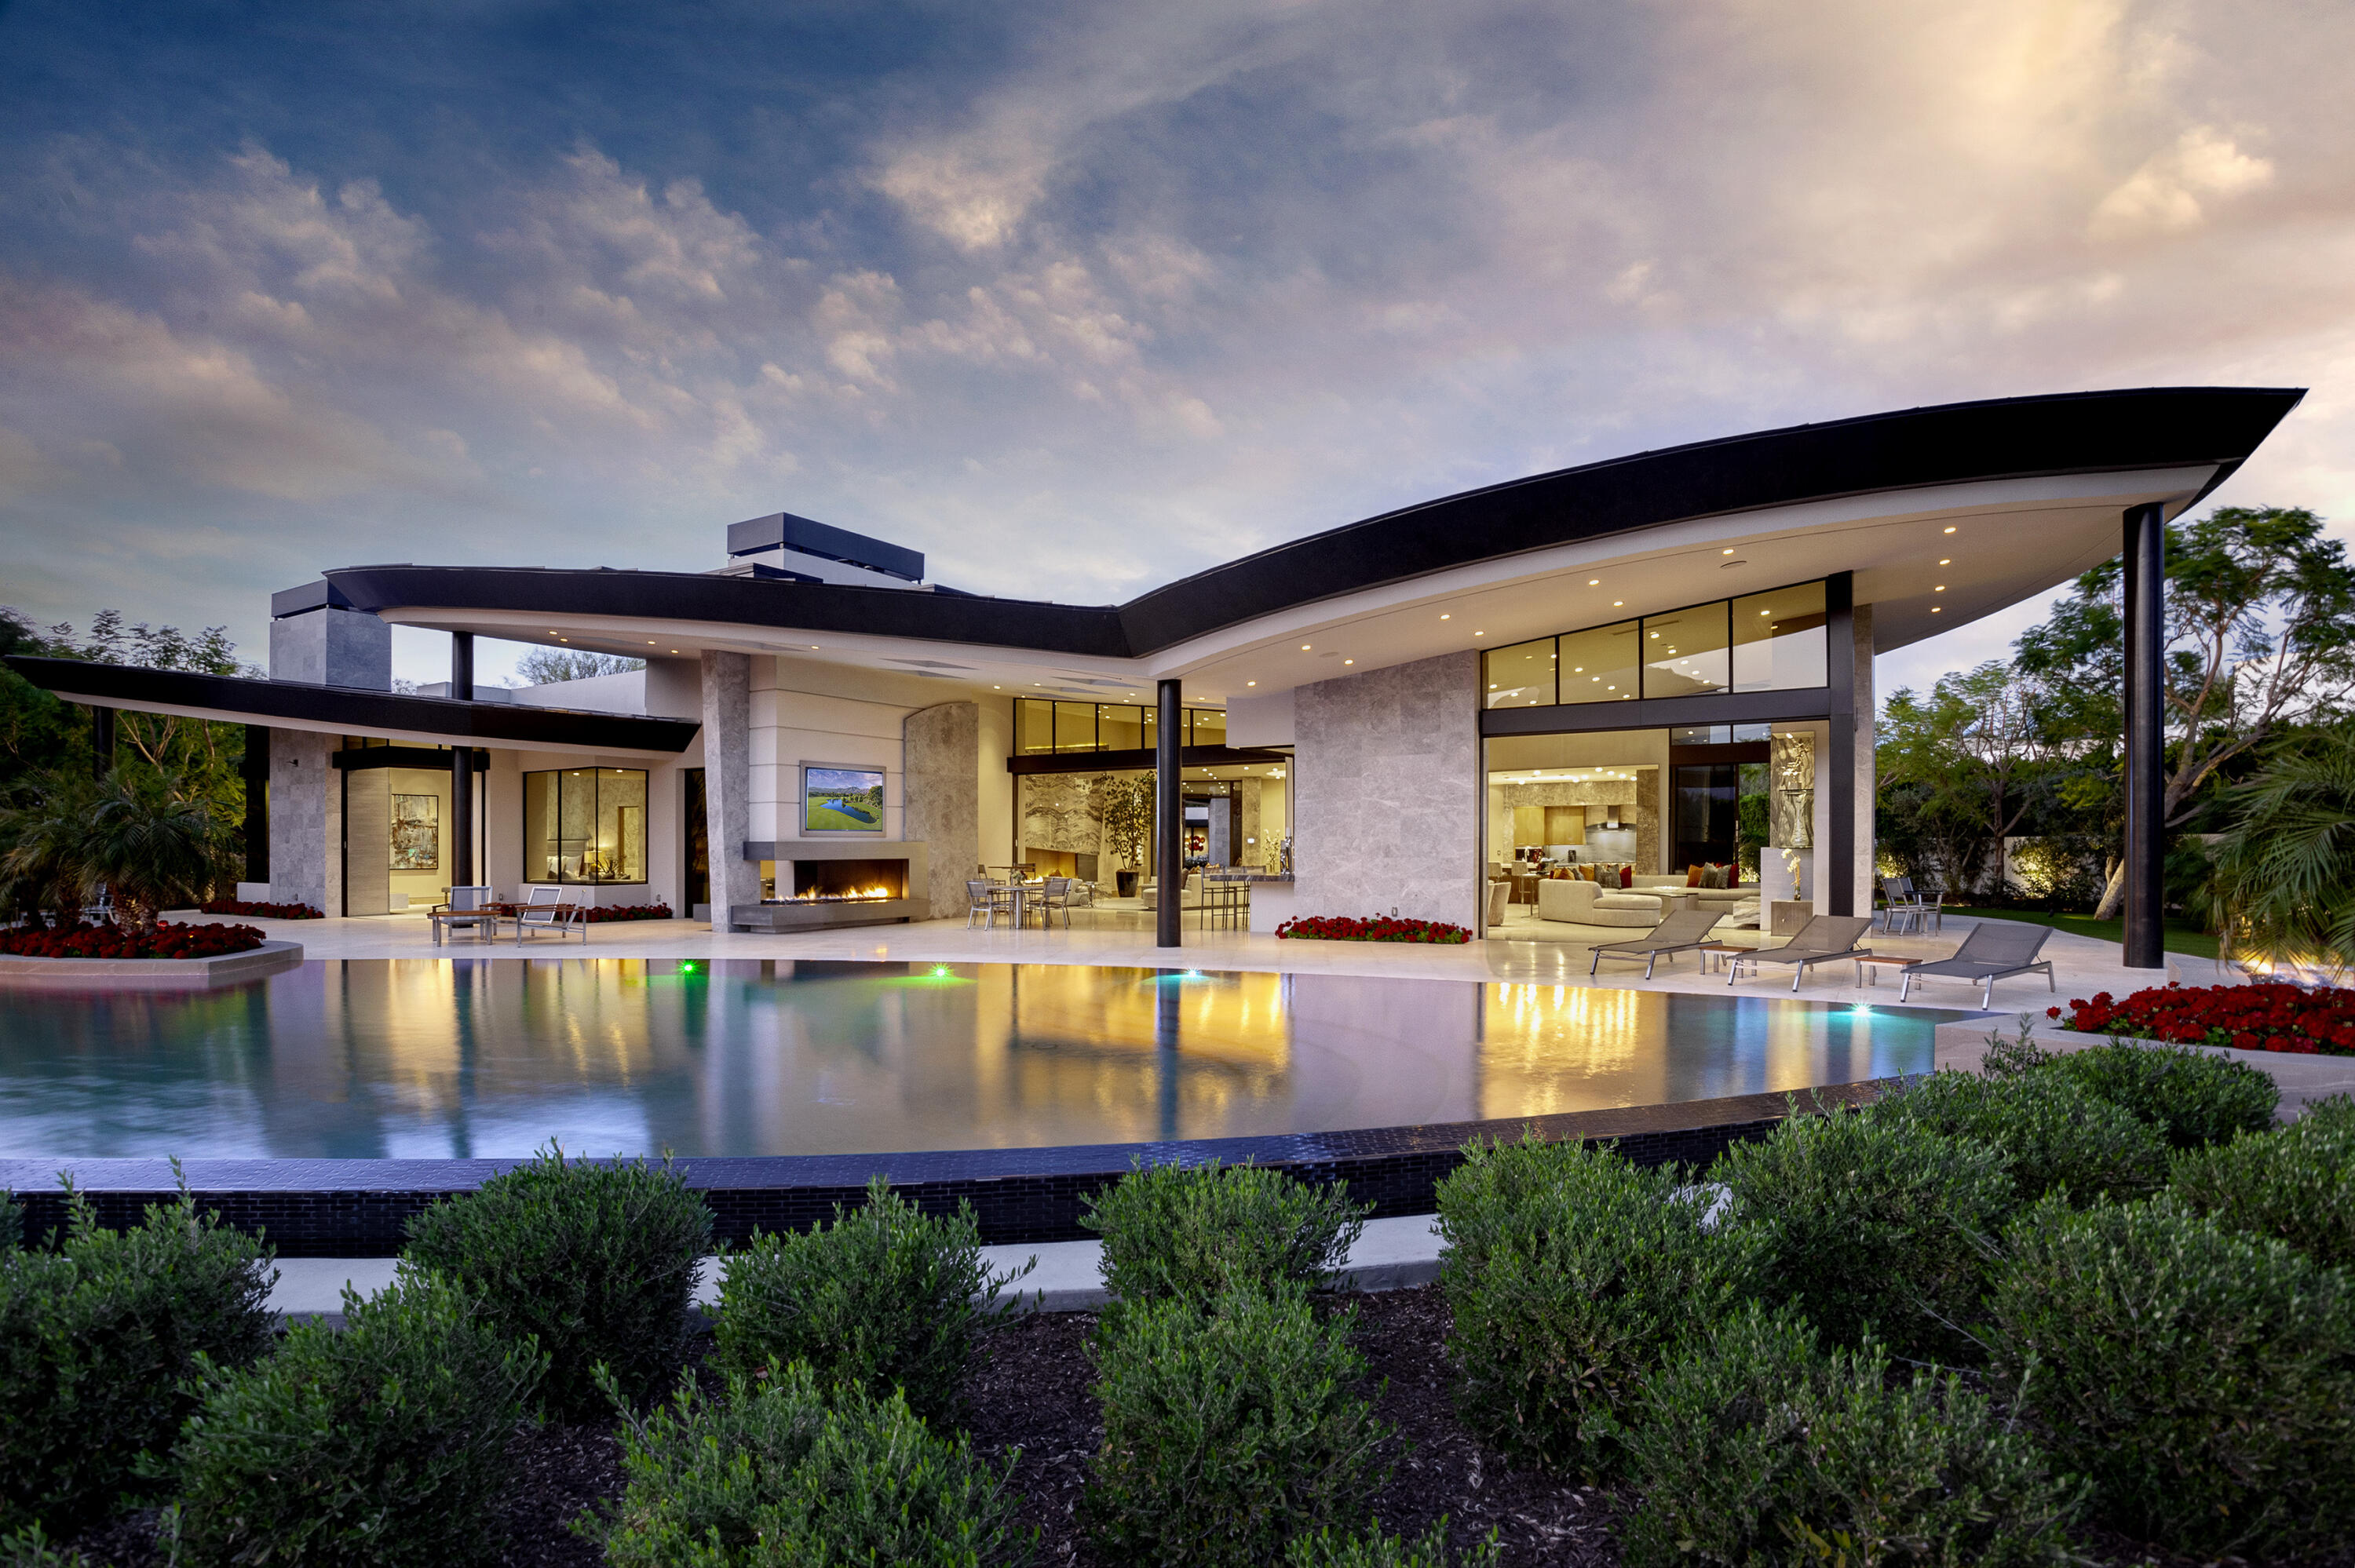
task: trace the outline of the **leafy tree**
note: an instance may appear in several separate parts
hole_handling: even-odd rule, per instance
[[[1092,788],[1093,813],[1101,819],[1111,847],[1131,869],[1141,869],[1145,863],[1146,842],[1152,828],[1156,789],[1151,775],[1130,777],[1102,775]]]
[[[2279,967],[2319,971],[2339,984],[2355,966],[2355,723],[2342,723],[2268,752],[2262,773],[2225,795],[2232,823],[2218,844],[2209,902],[2229,955],[2262,959]]]
[[[1971,671],[1941,676],[1925,700],[1906,687],[1893,692],[1884,706],[1876,757],[1877,776],[1910,795],[1920,839],[1940,866],[1945,885],[1960,890],[1977,884],[1990,851],[1999,855],[2003,839],[2016,830],[2038,797],[2031,785],[2065,750],[2051,726],[2051,710],[2041,684],[2002,662],[1988,662]]]
[[[2299,724],[2326,721],[2342,711],[2355,687],[2355,571],[2339,543],[2323,536],[2321,519],[2305,509],[2227,507],[2167,529],[2167,602],[2163,681],[2170,756],[2163,789],[2162,821],[2179,827],[2203,804],[2200,792],[2232,763]],[[2042,684],[2048,724],[2075,735],[2077,755],[2111,763],[2120,754],[2124,726],[2123,563],[2114,559],[2084,574],[2048,622],[2025,633],[2018,641],[2018,671]],[[2097,914],[2112,917],[2124,898],[2123,862],[2114,864]],[[2114,805],[2079,792],[2076,803],[2115,815]]]
[[[518,661],[517,669],[526,684],[535,685],[554,683],[644,669],[646,662],[642,659],[579,650],[534,647]]]

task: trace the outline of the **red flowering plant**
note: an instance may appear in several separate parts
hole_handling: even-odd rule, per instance
[[[593,906],[584,911],[583,919],[590,923],[599,923],[673,918],[673,911],[665,902],[652,905],[625,905]]]
[[[1274,934],[1278,938],[1294,938],[1457,945],[1468,942],[1472,934],[1467,927],[1426,920],[1391,916],[1354,917],[1313,916],[1290,917],[1278,926]]]
[[[319,919],[325,917],[323,910],[306,904],[293,903],[276,903],[231,899],[215,899],[198,906],[200,912],[209,915],[282,919]]]
[[[211,958],[259,948],[268,938],[260,928],[245,925],[177,924],[158,920],[152,928],[80,922],[66,927],[31,926],[0,932],[0,955],[44,958],[126,959]]]
[[[2311,988],[2274,982],[2237,986],[2190,987],[2175,984],[2139,991],[2119,1001],[2105,991],[2089,1000],[2073,1000],[2067,1011],[2049,1007],[2047,1015],[2074,1032],[2252,1050],[2299,1054],[2355,1054],[2355,988]]]

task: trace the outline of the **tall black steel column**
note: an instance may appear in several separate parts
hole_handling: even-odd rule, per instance
[[[450,874],[452,886],[474,886],[474,747],[453,744],[451,752],[451,789],[452,792]],[[451,698],[469,702],[474,700],[473,634],[454,631],[452,642]]]
[[[1172,948],[1181,946],[1182,895],[1186,878],[1183,863],[1183,814],[1180,757],[1185,735],[1180,681],[1162,680],[1157,683],[1156,802],[1154,833],[1156,887],[1156,946]]]
[[[2124,965],[2131,969],[2164,968],[2162,910],[2164,877],[2163,792],[2165,565],[2163,509],[2155,503],[2129,509],[2124,515],[2125,612],[2125,726]]]
[[[245,741],[241,771],[244,786],[245,882],[267,885],[271,878],[269,849],[269,796],[271,731],[267,726],[249,725],[244,727]]]
[[[91,710],[92,724],[92,747],[91,762],[93,777],[102,779],[114,766],[117,746],[116,710],[107,706],[93,706]]]

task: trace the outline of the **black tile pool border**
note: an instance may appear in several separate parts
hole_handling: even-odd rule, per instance
[[[1084,1199],[1142,1163],[1258,1162],[1315,1183],[1343,1181],[1381,1216],[1432,1213],[1435,1185],[1460,1163],[1465,1144],[1486,1139],[1609,1140],[1637,1163],[1705,1166],[1732,1143],[1762,1136],[1792,1112],[1866,1104],[1900,1080],[1878,1079],[1793,1091],[1533,1117],[1305,1134],[1143,1143],[826,1156],[679,1159],[677,1165],[714,1210],[722,1239],[740,1244],[757,1230],[804,1229],[858,1199],[875,1173],[928,1213],[951,1212],[969,1201],[987,1244],[1029,1244],[1089,1238],[1079,1224]],[[469,1192],[519,1160],[194,1160],[180,1168],[199,1203],[236,1227],[265,1235],[281,1255],[357,1257],[397,1255],[408,1219],[438,1200]],[[0,1160],[0,1181],[25,1207],[28,1242],[61,1226],[66,1213],[59,1176],[69,1172],[101,1226],[135,1224],[145,1204],[171,1200],[176,1178],[165,1160]]]

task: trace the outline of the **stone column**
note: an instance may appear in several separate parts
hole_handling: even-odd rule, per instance
[[[343,916],[340,776],[330,767],[333,737],[308,732],[272,728],[267,732],[270,755],[269,853],[271,896],[273,901],[309,904],[331,916]]]
[[[701,654],[702,737],[704,746],[710,902],[715,929],[729,929],[730,908],[759,904],[759,866],[744,859],[744,846],[749,837],[751,655],[709,650]]]
[[[1483,778],[1480,769],[1478,654],[1467,651],[1303,686],[1295,693],[1296,902],[1301,914],[1363,916],[1391,912],[1485,930],[1485,864],[1480,836]]]
[[[953,914],[965,906],[964,885],[979,861],[980,707],[975,701],[941,704],[910,714],[903,723],[903,839],[928,844],[929,888],[910,888],[911,895],[928,897],[929,910],[915,918]]]

